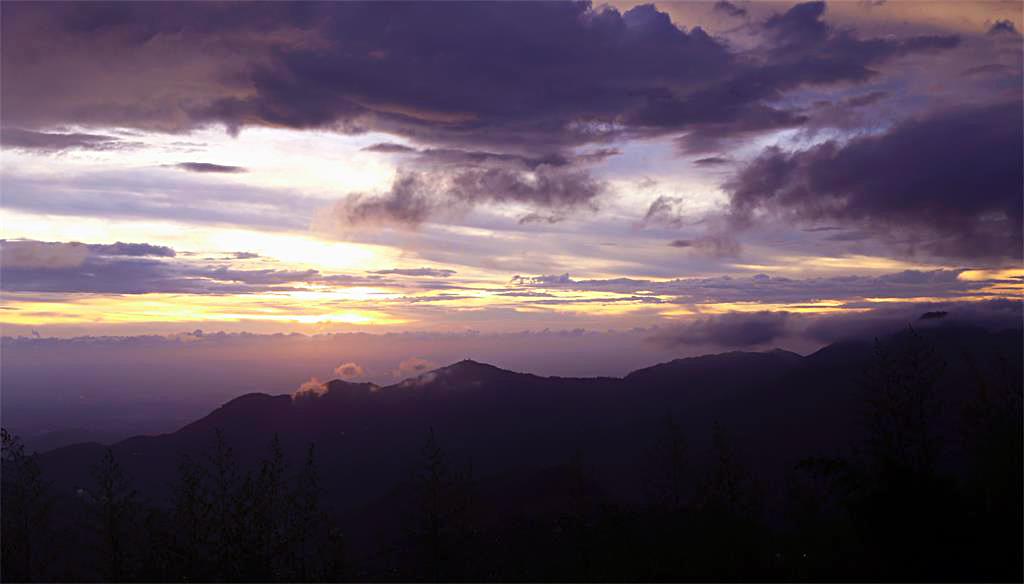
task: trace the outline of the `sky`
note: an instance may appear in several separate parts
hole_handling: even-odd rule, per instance
[[[435,364],[484,346],[490,359],[560,374],[616,374],[678,354],[788,346],[805,352],[837,339],[926,319],[955,318],[992,326],[1019,324],[1022,280],[1022,3],[968,2],[409,3],[3,2],[0,6],[2,86],[0,90],[0,237],[2,244],[0,317],[6,366],[36,367],[52,352],[91,342],[123,360],[118,339],[239,346],[258,336],[269,347],[283,334],[332,340],[338,350],[316,367],[316,374],[387,381],[406,363]],[[385,340],[427,338],[414,347]]]

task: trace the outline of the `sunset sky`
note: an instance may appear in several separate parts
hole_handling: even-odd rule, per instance
[[[759,347],[800,338],[822,343],[871,322],[904,323],[930,311],[986,322],[1019,319],[1022,278],[1022,6],[1020,2],[668,3],[664,4],[446,3],[2,3],[2,333],[12,338],[209,333],[515,333],[544,330],[643,331],[662,346]]]

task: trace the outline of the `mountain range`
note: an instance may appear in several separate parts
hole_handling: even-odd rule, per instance
[[[471,466],[476,477],[485,477],[555,467],[579,456],[608,493],[627,499],[642,496],[639,486],[656,436],[669,416],[683,431],[697,466],[716,428],[728,437],[744,464],[771,484],[799,461],[816,455],[855,454],[866,427],[865,375],[876,358],[874,341],[856,340],[829,345],[807,357],[778,349],[765,352],[731,352],[676,360],[635,371],[622,378],[541,377],[466,360],[387,386],[333,380],[321,392],[292,395],[245,394],[230,401],[209,414],[169,434],[133,437],[110,446],[137,489],[156,504],[168,499],[177,463],[183,455],[205,457],[219,429],[245,468],[266,455],[272,437],[278,434],[287,460],[298,466],[307,443],[315,443],[327,508],[341,513],[370,503],[414,474],[427,431],[432,428],[453,464]],[[949,324],[915,332],[901,331],[875,342],[892,344],[911,334],[921,337],[934,353],[941,372],[935,394],[942,465],[960,465],[955,423],[978,375],[1014,375],[1020,381],[1022,347],[1020,330],[994,331]],[[41,465],[58,490],[70,491],[91,481],[91,469],[107,447],[98,443],[78,443],[42,454]]]

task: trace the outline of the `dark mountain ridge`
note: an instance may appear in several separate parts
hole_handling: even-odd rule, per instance
[[[319,390],[292,395],[244,394],[173,433],[124,439],[108,447],[150,517],[177,526],[189,460],[212,490],[218,439],[232,451],[238,474],[234,489],[240,519],[257,521],[268,512],[294,509],[294,491],[265,500],[274,438],[278,437],[288,489],[303,487],[307,446],[314,444],[321,508],[358,564],[357,580],[431,579],[418,571],[432,563],[423,541],[443,542],[452,555],[442,562],[472,579],[563,580],[587,577],[592,566],[613,579],[626,579],[642,566],[651,580],[720,579],[737,552],[747,560],[734,572],[767,580],[826,577],[843,557],[854,563],[840,571],[866,580],[967,579],[988,564],[1001,579],[1019,552],[1019,531],[1003,510],[1017,504],[1020,467],[1012,439],[1020,440],[1020,388],[1023,348],[1021,330],[991,331],[942,323],[881,338],[838,342],[804,357],[786,351],[734,352],[672,360],[616,378],[541,377],[466,360],[386,386],[333,380]],[[84,442],[47,452],[36,459],[64,517],[88,517],[97,510],[95,471],[108,446]],[[898,399],[882,406],[902,408],[899,395],[921,382],[928,402],[927,436],[878,434],[871,407],[890,390]],[[872,439],[903,439],[895,453],[911,452],[927,439],[927,455],[909,459],[915,465],[931,457],[938,471],[892,477],[873,467]],[[432,492],[443,494],[445,514],[465,506],[443,536],[422,540]],[[929,579],[902,573],[904,543],[940,551],[913,565]],[[66,559],[68,574],[78,574],[91,556],[85,548]],[[443,460],[443,481],[429,480],[431,460]],[[789,555],[788,545],[819,558],[816,564]],[[61,526],[73,540],[84,529],[64,521]],[[680,549],[690,550],[684,564],[658,564],[679,557]],[[1004,390],[1010,401],[999,405],[989,398]],[[980,545],[966,541],[987,527]],[[146,552],[163,549],[164,542],[148,542]],[[243,572],[231,577],[250,581],[256,575]],[[259,541],[261,528],[245,532]]]
[[[519,467],[542,467],[566,463],[578,451],[594,460],[597,474],[610,491],[626,497],[640,496],[627,485],[642,471],[643,456],[658,424],[670,415],[681,425],[695,450],[705,447],[716,423],[735,439],[738,449],[753,466],[781,468],[818,453],[846,449],[860,433],[858,384],[874,347],[868,340],[832,344],[805,358],[787,351],[733,352],[674,360],[630,373],[623,378],[575,378],[541,377],[466,360],[387,386],[334,380],[322,394],[285,395],[247,394],[234,399],[204,417],[171,434],[132,437],[111,447],[144,492],[158,501],[166,498],[177,460],[184,454],[202,458],[220,429],[244,465],[254,465],[276,433],[290,459],[297,462],[305,443],[317,443],[330,505],[343,509],[364,503],[407,476],[428,428],[434,427],[454,460],[471,463],[481,477]],[[965,353],[984,363],[999,354],[1020,371],[1020,331],[992,333],[980,329],[948,326],[929,328],[924,334],[952,367],[946,377],[947,384],[970,377],[961,362]],[[43,454],[41,463],[60,489],[89,483],[89,467],[103,449],[99,444],[77,444]]]

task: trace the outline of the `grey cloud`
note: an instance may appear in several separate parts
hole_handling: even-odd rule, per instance
[[[154,293],[209,294],[239,294],[298,290],[297,284],[347,285],[389,284],[378,276],[361,277],[343,274],[327,275],[315,270],[289,270],[273,269],[239,270],[182,258],[170,248],[141,243],[90,244],[15,240],[4,241],[0,269],[3,290],[9,292],[139,294]]]
[[[725,234],[714,234],[703,236],[693,239],[675,239],[668,244],[672,247],[683,248],[696,250],[718,258],[731,257],[735,257],[739,255],[741,247],[738,241],[734,238]]]
[[[988,30],[987,33],[990,36],[1007,34],[1006,35],[1020,36],[1020,34],[1011,20],[997,20]]]
[[[390,274],[406,276],[444,277],[449,277],[455,274],[455,270],[446,269],[424,268],[406,269],[394,268],[392,269],[375,270],[370,273],[379,274]]]
[[[226,224],[265,229],[307,231],[311,217],[323,201],[300,193],[229,184],[211,184],[199,178],[177,173],[170,177],[165,170],[154,170],[86,173],[48,178],[12,175],[4,175],[3,204],[5,208],[52,215],[155,219],[214,224]]]
[[[58,152],[75,149],[86,150],[120,150],[139,146],[139,143],[126,141],[116,137],[106,135],[79,133],[64,133],[42,132],[6,127],[0,130],[0,145],[9,148],[50,152]]]
[[[88,244],[87,246],[90,251],[101,255],[124,256],[148,256],[175,257],[176,253],[172,248],[165,246],[160,246],[144,243],[124,243],[119,241],[113,244]]]
[[[879,135],[856,138],[844,144],[830,142],[807,150],[790,153],[771,147],[728,182],[733,218],[739,225],[755,220],[759,211],[806,223],[830,222],[895,234],[895,240],[905,239],[907,247],[946,257],[1019,258],[1021,253],[1022,173],[1024,166],[1021,103],[1011,103],[946,111],[898,125]]]
[[[917,327],[970,325],[995,330],[1019,327],[1024,314],[1020,302],[1002,299],[978,302],[900,303],[893,305],[873,306],[868,310],[821,314],[778,311],[736,312],[707,316],[701,316],[659,331],[649,339],[663,346],[706,345],[728,348],[745,348],[768,345],[789,338],[801,338],[819,343],[830,343],[852,339],[865,339],[894,332],[909,326]]]
[[[660,195],[651,203],[642,221],[643,225],[657,225],[676,228],[681,227],[687,222],[685,216],[682,211],[683,198]]]
[[[30,240],[0,240],[3,255],[0,259],[6,267],[24,269],[49,268],[78,268],[90,256],[118,256],[141,257],[149,256],[162,257],[175,257],[175,251],[168,247],[141,243],[85,244],[77,242],[61,243]]]
[[[996,330],[1011,328],[1019,328],[1024,317],[1020,300],[994,299],[989,301],[969,302],[920,303],[906,303],[882,307],[873,307],[869,311],[846,314],[842,313],[815,317],[804,317],[800,333],[803,337],[820,342],[827,343],[856,338],[867,338],[892,332],[908,326],[942,326],[954,324],[966,324]],[[943,317],[922,319],[923,314],[947,313]]]
[[[694,161],[694,164],[701,166],[721,165],[730,162],[730,158],[719,156],[715,156],[711,157],[707,157],[698,159]]]
[[[835,30],[823,21],[824,4],[803,3],[761,25],[768,45],[754,58],[738,53],[697,26],[685,30],[650,4],[622,12],[585,3],[344,3],[231,4],[191,3],[186,5],[77,3],[50,5],[7,3],[3,6],[3,115],[9,122],[36,128],[65,124],[88,124],[178,131],[219,123],[234,131],[252,125],[358,132],[379,129],[440,147],[495,150],[502,154],[563,153],[571,147],[637,135],[689,132],[688,145],[709,144],[722,137],[800,124],[804,117],[777,104],[783,93],[807,84],[862,81],[873,74],[870,67],[902,55],[952,47],[957,38],[932,36],[862,39],[852,32]],[[715,10],[740,16],[742,8],[720,1]],[[29,42],[45,36],[46,44]]]
[[[231,166],[208,163],[196,162],[185,162],[174,165],[177,168],[188,171],[199,173],[223,173],[234,174],[247,172],[247,168],[236,166]]]
[[[903,298],[926,297],[955,298],[961,296],[997,296],[985,290],[996,284],[1016,284],[1014,279],[963,280],[959,278],[960,270],[937,269],[928,271],[912,270],[874,276],[843,276],[808,278],[799,279],[761,274],[747,277],[726,276],[707,278],[689,278],[664,281],[624,278],[597,280],[573,279],[569,274],[534,276],[515,275],[509,284],[522,288],[555,289],[633,294],[648,290],[655,295],[673,297],[673,302],[684,305],[715,303],[756,302],[795,304],[810,303],[822,300],[857,301],[866,298]]]
[[[563,215],[557,214],[543,214],[531,212],[520,217],[517,222],[521,225],[538,224],[555,224],[563,221],[567,218]]]
[[[468,168],[449,172],[403,171],[398,174],[387,192],[377,195],[352,193],[334,205],[330,214],[343,226],[355,226],[363,223],[408,226],[415,226],[425,221],[435,212],[469,207],[481,203],[518,203],[547,208],[564,209],[583,207],[594,208],[596,198],[605,191],[605,185],[585,172],[541,168],[534,172],[520,171],[498,168]]]
[[[743,348],[767,344],[776,341],[789,333],[789,312],[780,312],[762,311],[750,313],[732,312],[719,315],[700,317],[688,323],[656,335],[653,339],[663,344],[672,345],[712,345],[733,348]]]
[[[725,0],[718,0],[713,6],[713,11],[733,17],[745,17],[747,14],[747,10],[732,3]]]
[[[386,142],[384,143],[378,143],[362,148],[363,151],[377,152],[382,153],[407,153],[418,152],[418,149],[395,143]]]
[[[519,285],[546,286],[550,285],[569,284],[573,284],[574,282],[567,272],[560,275],[544,275],[532,277],[516,275],[511,278],[511,283]]]

